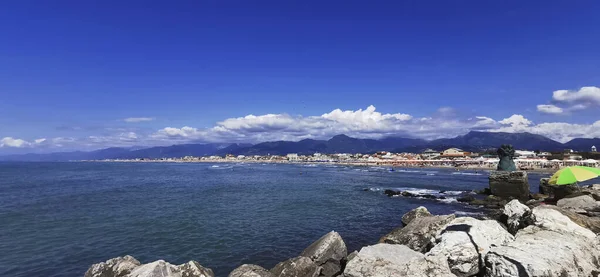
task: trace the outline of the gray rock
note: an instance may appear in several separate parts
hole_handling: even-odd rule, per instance
[[[301,253],[301,256],[308,257],[319,266],[323,267],[323,269],[319,275],[327,277],[336,276],[342,271],[342,262],[347,256],[347,248],[341,236],[336,232],[332,231],[313,243]]]
[[[527,174],[525,171],[491,171],[489,178],[489,186],[492,194],[506,199],[513,198],[525,201],[529,200],[530,191]]]
[[[535,216],[535,224],[518,232],[514,241],[502,246],[492,248],[485,257],[486,276],[491,277],[526,276],[533,277],[598,276],[600,265],[600,242],[594,233],[572,222],[568,217],[553,209],[545,206],[538,206],[531,211]]]
[[[437,239],[438,243],[426,254],[429,256],[438,256],[446,260],[453,274],[460,277],[472,276],[478,274],[483,266],[483,259],[492,246],[505,244],[514,240],[514,237],[509,233],[495,220],[480,220],[469,217],[461,217],[454,220],[445,228]]]
[[[593,197],[596,201],[600,201],[600,184],[594,184],[583,188],[581,188],[581,191]]]
[[[157,261],[139,266],[133,270],[131,272],[127,277],[181,277],[180,273],[179,268],[163,260],[157,260]]]
[[[536,277],[599,276],[600,260],[599,244],[595,239],[571,234],[547,230],[536,226],[529,226],[518,233],[514,242],[493,249],[485,256],[486,277],[506,277],[521,276]]]
[[[515,199],[505,205],[503,209],[502,215],[502,221],[508,226],[508,230],[512,235],[516,234],[518,230],[522,229],[534,223],[534,218],[532,218],[532,214],[531,209],[527,206],[521,203]]]
[[[206,268],[199,264],[198,262],[194,261],[190,261],[186,263],[178,266],[179,272],[180,270],[181,277],[214,277],[214,273],[213,272],[210,268]]]
[[[569,197],[560,199],[557,203],[557,206],[564,209],[579,213],[586,213],[587,210],[593,210],[599,206],[596,200],[592,196],[586,195],[583,195],[575,197]]]
[[[309,258],[302,256],[293,258],[278,264],[272,269],[269,271],[278,277],[316,277],[320,275],[321,268]]]
[[[548,183],[549,178],[541,178],[539,187],[540,193],[545,194],[557,201],[567,196],[581,191],[581,188],[577,184],[567,185],[552,185]]]
[[[229,277],[275,277],[275,275],[266,269],[260,266],[251,264],[244,264],[233,270],[228,276]]]
[[[408,225],[410,222],[416,218],[432,216],[432,215],[425,207],[421,206],[420,206],[404,214],[401,219],[404,226]]]
[[[84,276],[87,277],[123,277],[130,273],[134,269],[139,266],[140,266],[140,262],[131,256],[127,255],[123,257],[119,257],[107,260],[107,261],[92,265],[87,271]]]
[[[416,251],[423,252],[423,253],[427,251],[435,240],[436,236],[443,230],[448,223],[455,219],[455,215],[450,215],[425,217],[417,218],[412,221],[404,228],[397,228],[390,233],[382,237],[379,242],[381,243],[396,244],[403,244]]]
[[[353,259],[358,255],[358,251],[354,250],[356,251],[354,251],[347,256],[346,262],[350,262]]]
[[[344,272],[344,277],[367,277],[402,276],[420,277],[431,276],[437,276],[448,277],[453,276],[444,259],[437,257],[427,257],[420,253],[410,249],[406,246],[402,245],[378,244],[377,245],[369,246],[362,248],[355,258],[348,263]]]
[[[177,266],[171,264],[162,260],[157,260],[157,261],[139,266],[137,267],[128,274],[127,277],[215,277],[211,269],[205,268],[195,261],[191,261],[187,263]]]

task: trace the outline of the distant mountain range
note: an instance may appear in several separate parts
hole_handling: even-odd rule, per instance
[[[511,144],[517,149],[549,151],[561,151],[565,149],[572,149],[578,151],[589,151],[592,145],[600,146],[600,138],[589,139],[581,138],[574,139],[564,144],[540,135],[528,133],[513,133],[472,131],[464,135],[453,138],[438,139],[430,141],[412,138],[390,137],[377,140],[353,138],[345,135],[338,135],[328,140],[317,140],[307,139],[296,142],[288,141],[277,141],[254,144],[225,144],[221,143],[199,144],[185,144],[168,146],[144,148],[120,148],[116,147],[87,152],[80,151],[43,154],[32,154],[0,156],[1,161],[58,161],[81,160],[150,158],[170,158],[188,156],[202,156],[231,154],[238,155],[284,155],[290,153],[306,154],[321,153],[372,153],[378,151],[409,152],[420,152],[428,148],[440,151],[452,147],[460,148],[466,151],[483,151],[497,148],[502,144]]]

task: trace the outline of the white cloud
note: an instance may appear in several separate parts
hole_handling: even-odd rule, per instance
[[[26,141],[21,139],[17,139],[10,137],[6,137],[0,140],[0,147],[12,147],[19,148],[26,147],[30,146],[30,143]]]
[[[557,106],[553,105],[549,104],[551,105],[537,105],[537,111],[542,113],[551,114],[561,114],[563,113],[563,109]]]
[[[151,121],[155,120],[155,118],[149,117],[129,117],[131,118],[126,118],[122,120],[129,123],[133,123],[144,122]]]
[[[31,147],[39,145],[45,142],[47,140],[44,138],[36,139],[32,142],[26,140],[10,137],[5,137],[1,139],[0,140],[0,147],[4,147],[21,148]]]
[[[416,137],[428,139],[446,138],[464,134],[471,130],[503,132],[529,132],[543,135],[564,142],[576,137],[600,137],[600,121],[590,124],[576,124],[557,122],[535,123],[521,115],[515,114],[500,120],[482,115],[466,119],[462,119],[457,116],[442,115],[436,110],[431,117],[413,117],[405,113],[382,113],[377,111],[373,105],[365,109],[351,110],[334,109],[330,112],[319,115],[305,116],[282,114],[251,115],[225,119],[208,128],[198,128],[189,126],[179,127],[168,127],[155,131],[141,129],[134,132],[115,128],[107,134],[78,137],[59,137],[30,140],[7,137],[0,140],[0,147],[27,148],[38,148],[46,150],[58,149],[62,151],[82,149],[86,150],[117,146],[150,146],[186,143],[221,142],[249,142],[253,143],[279,140],[328,139],[335,135],[342,134],[362,138],[380,138],[388,136]]]
[[[560,114],[564,112],[578,111],[587,109],[600,107],[600,87],[589,86],[587,87],[583,87],[576,91],[564,90],[557,90],[553,92],[551,104],[542,104],[537,106],[539,112],[551,114]]]

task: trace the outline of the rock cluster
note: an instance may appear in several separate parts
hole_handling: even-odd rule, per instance
[[[600,238],[597,234],[600,230],[600,219],[577,212],[585,211],[591,203],[589,198],[577,199],[580,195],[561,202],[561,206],[541,205],[531,208],[514,199],[501,208],[501,220],[482,220],[469,217],[457,217],[453,215],[432,215],[423,207],[419,207],[405,214],[402,218],[403,227],[399,227],[381,238],[378,244],[366,246],[349,254],[345,242],[337,232],[329,232],[310,245],[296,257],[291,258],[278,264],[270,270],[257,265],[245,264],[232,271],[228,277],[366,277],[407,276],[424,277],[428,276],[459,277],[479,276],[492,277],[526,276],[537,277],[600,276]],[[142,264],[130,255],[91,265],[84,277],[214,277],[213,271],[193,261],[177,266],[161,260],[146,264]]]
[[[142,264],[134,258],[130,256],[125,256],[123,257],[114,258],[104,262],[92,265],[85,274],[84,277],[214,277],[212,270],[204,267],[195,261],[191,261],[182,265],[176,266],[162,260],[160,260],[146,264]]]

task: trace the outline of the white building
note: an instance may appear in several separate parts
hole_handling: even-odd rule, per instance
[[[291,154],[287,154],[287,159],[290,161],[298,161],[299,159],[299,158],[298,154],[294,153],[289,153]]]
[[[443,151],[441,156],[446,157],[463,157],[467,155],[467,153],[460,149],[456,148],[450,148]]]
[[[519,150],[515,150],[515,156],[523,158],[534,158],[536,157],[536,153],[532,151]]]
[[[425,159],[432,159],[440,156],[440,152],[432,149],[427,149],[423,151],[422,156]]]
[[[591,148],[591,152],[597,152],[597,150],[595,146],[592,146]]]

